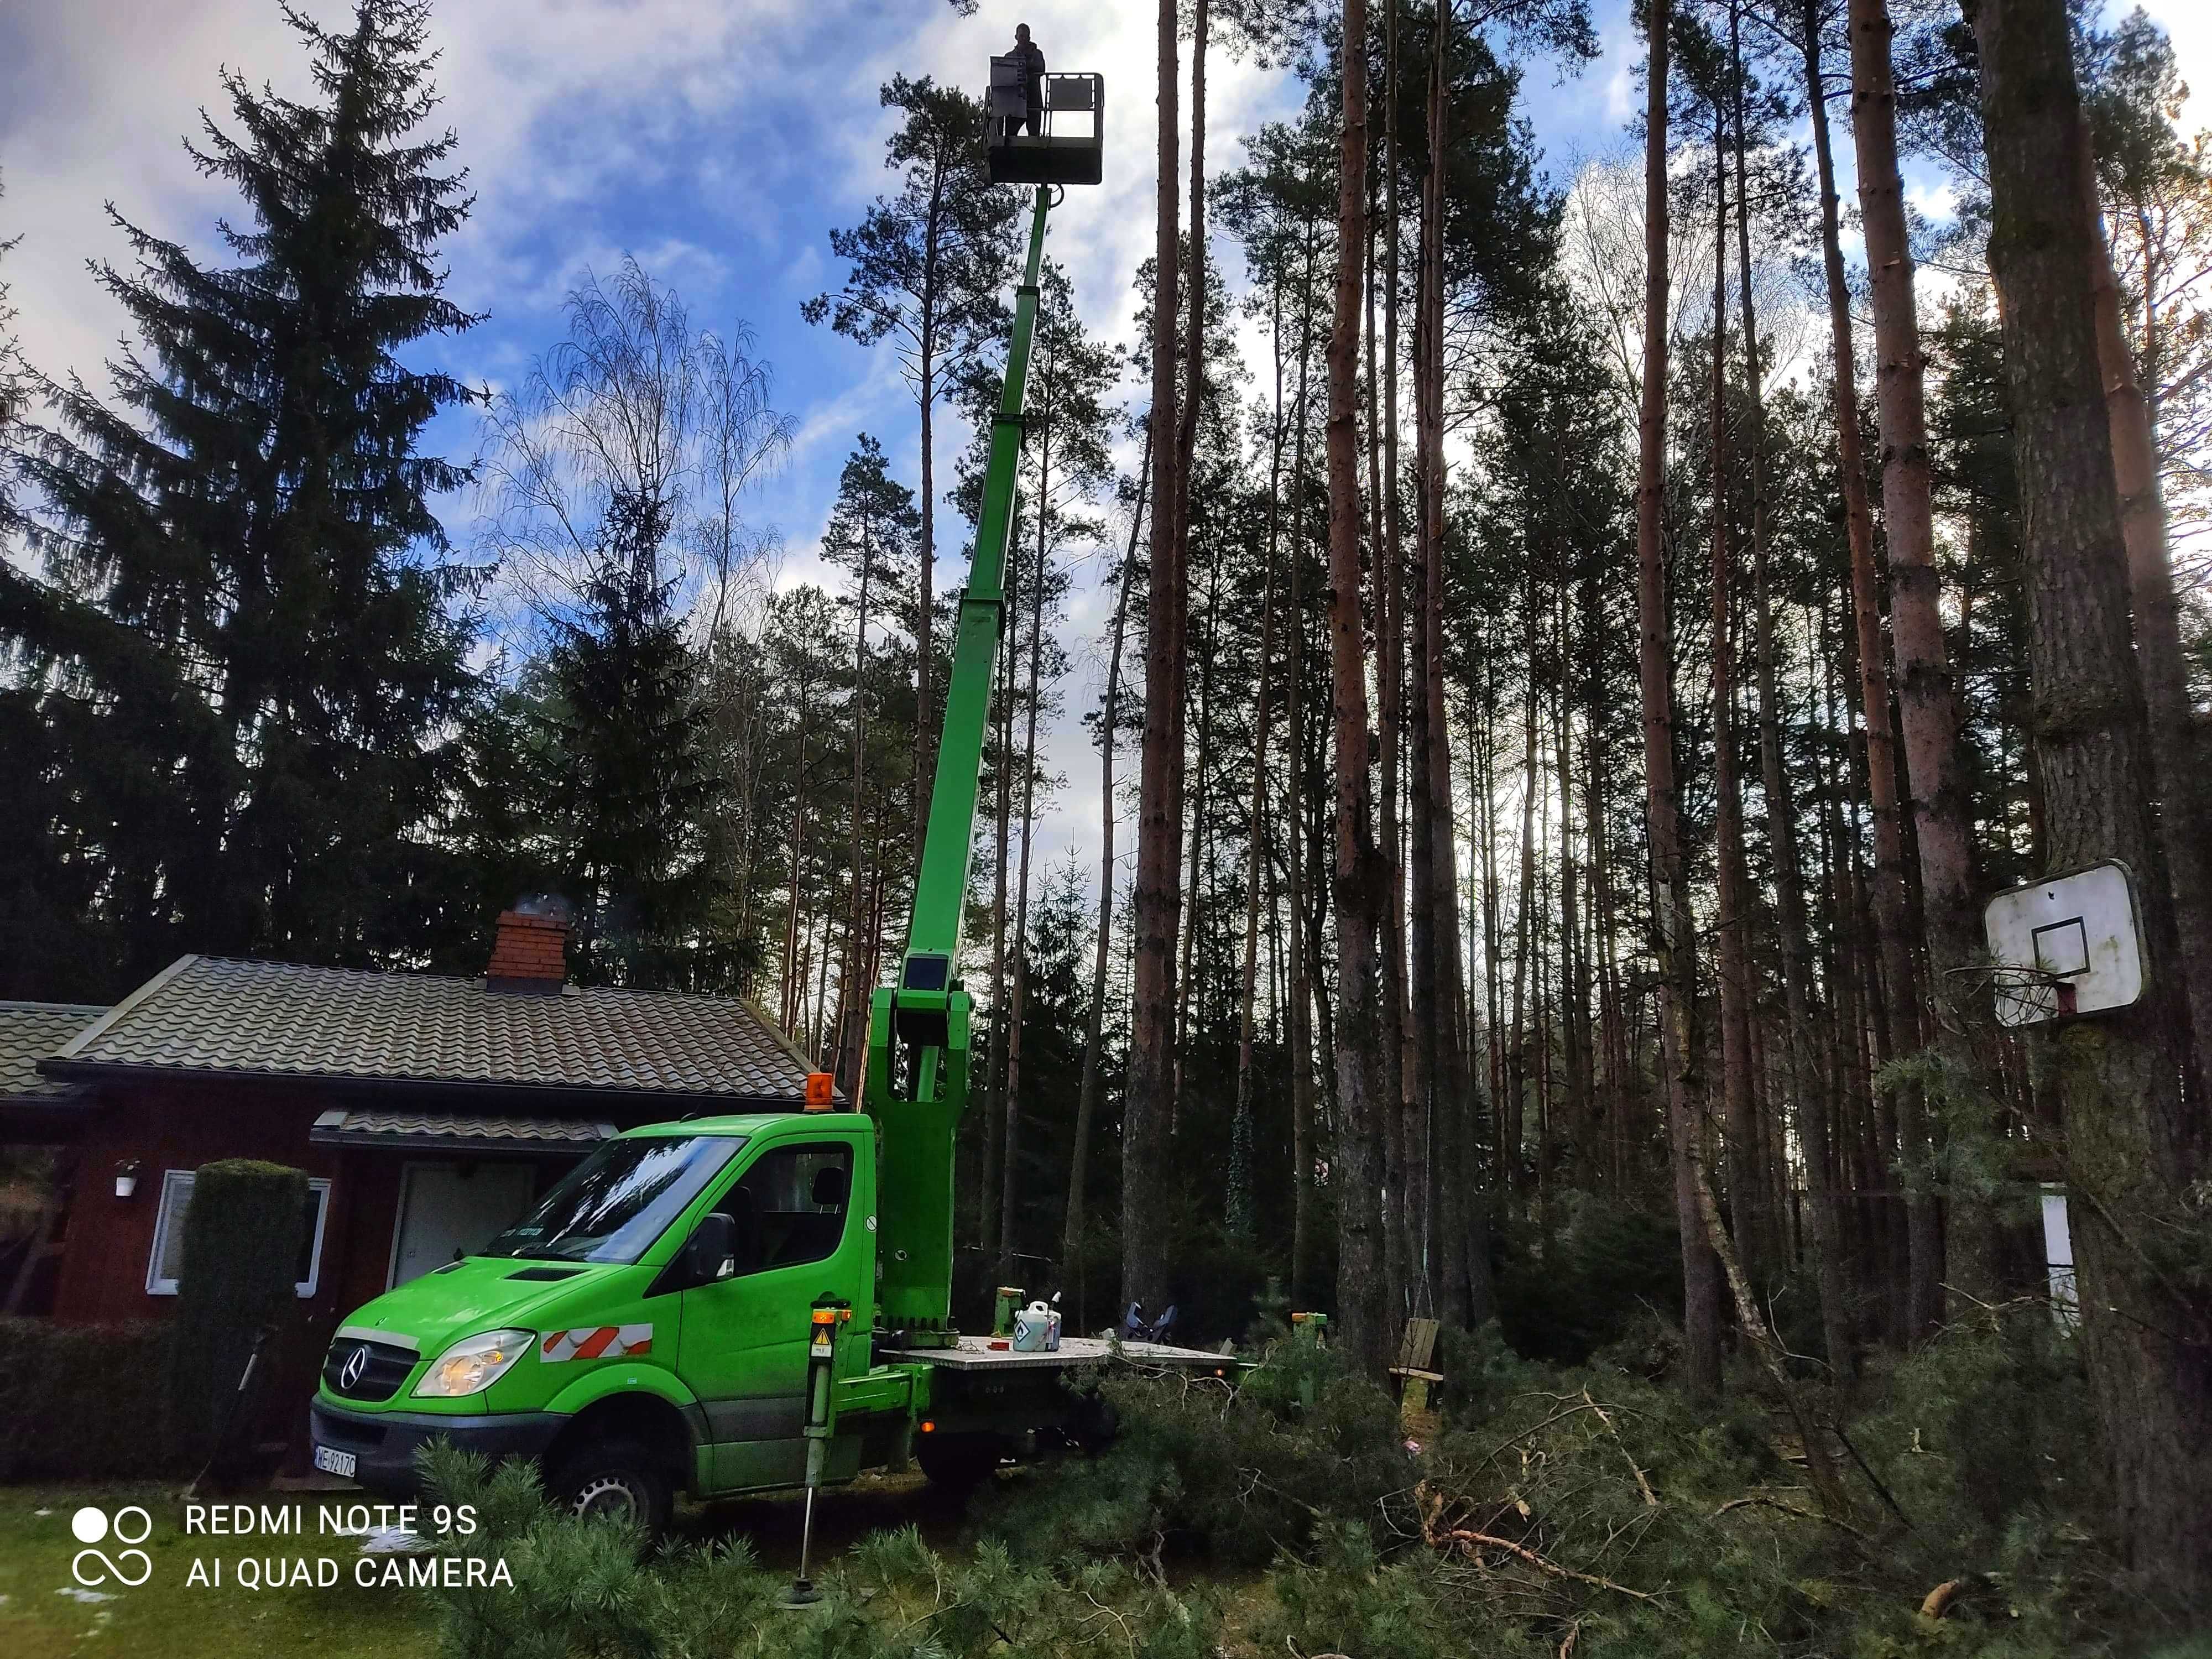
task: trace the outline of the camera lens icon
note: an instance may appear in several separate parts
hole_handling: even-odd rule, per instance
[[[112,1518],[97,1506],[84,1506],[73,1513],[70,1525],[73,1536],[83,1546],[72,1562],[72,1573],[81,1585],[91,1586],[105,1582],[109,1575],[125,1585],[135,1587],[146,1582],[151,1572],[151,1559],[143,1550],[122,1548],[114,1559],[95,1547],[111,1536],[120,1545],[133,1546],[143,1543],[150,1534],[152,1525],[149,1511],[137,1505],[127,1505],[116,1511]]]

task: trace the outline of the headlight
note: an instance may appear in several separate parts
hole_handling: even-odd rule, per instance
[[[453,1345],[433,1364],[413,1392],[416,1397],[455,1397],[473,1395],[486,1389],[528,1351],[534,1340],[533,1333],[521,1330],[498,1330],[471,1336]]]

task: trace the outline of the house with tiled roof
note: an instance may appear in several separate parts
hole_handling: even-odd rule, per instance
[[[183,1231],[198,1166],[223,1158],[270,1158],[305,1170],[312,1192],[301,1227],[296,1281],[314,1352],[352,1307],[487,1243],[592,1147],[623,1127],[698,1114],[801,1108],[811,1064],[751,1003],[717,997],[568,984],[564,920],[512,911],[501,915],[486,975],[477,979],[185,956],[111,1008],[0,1003],[0,1143],[46,1142],[60,1149],[62,1207],[46,1249],[57,1258],[33,1308],[72,1323],[160,1317],[174,1304]]]

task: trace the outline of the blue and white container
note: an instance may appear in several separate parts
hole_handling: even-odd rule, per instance
[[[1041,1299],[1016,1312],[1012,1342],[1012,1351],[1024,1352],[1058,1352],[1060,1343],[1061,1315],[1045,1302]]]

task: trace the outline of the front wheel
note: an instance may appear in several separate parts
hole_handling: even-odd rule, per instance
[[[670,1480],[646,1448],[635,1441],[614,1440],[589,1443],[565,1459],[548,1483],[555,1504],[580,1518],[601,1516],[633,1526],[648,1540],[657,1539],[668,1525],[673,1510],[673,1491]]]

